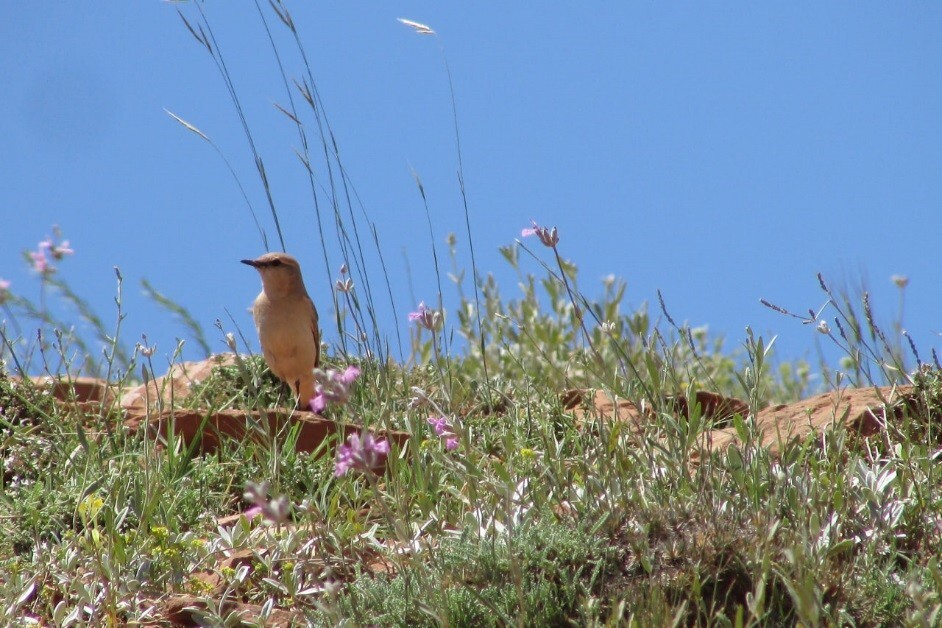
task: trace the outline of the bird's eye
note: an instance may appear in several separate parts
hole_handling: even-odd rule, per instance
[[[271,262],[271,266],[276,266],[274,267],[281,266],[282,264],[281,260],[277,259],[276,259]]]

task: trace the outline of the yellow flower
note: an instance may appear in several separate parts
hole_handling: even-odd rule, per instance
[[[87,495],[78,506],[78,514],[81,519],[86,522],[93,521],[98,515],[104,504],[104,500],[100,497],[96,495]]]
[[[169,536],[169,530],[164,526],[153,526],[151,529],[151,534],[161,543],[167,540]]]

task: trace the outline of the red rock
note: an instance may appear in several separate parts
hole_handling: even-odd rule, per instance
[[[892,420],[904,405],[908,404],[912,396],[912,386],[846,389],[825,393],[796,403],[775,405],[760,410],[753,418],[760,434],[759,444],[773,452],[778,452],[783,444],[838,425],[864,437],[872,435],[884,429],[888,420]],[[627,422],[640,431],[651,416],[651,410],[645,407],[643,413],[631,401],[615,398],[603,391],[597,391],[591,400],[586,399],[587,391],[575,390],[566,393],[562,400],[565,408],[574,414],[578,423],[582,424],[591,419],[606,419]],[[749,415],[749,407],[744,401],[700,390],[695,397],[704,417],[712,419],[722,425],[738,414],[746,420]],[[721,450],[740,440],[732,427],[723,426],[703,433],[701,444],[709,450]],[[678,416],[685,417],[689,414],[689,402],[682,394],[667,400]]]
[[[164,409],[179,406],[180,402],[190,396],[193,385],[207,379],[215,367],[232,365],[236,363],[236,356],[231,353],[216,354],[205,361],[174,363],[168,374],[154,379],[147,383],[129,390],[121,397],[120,406],[130,412],[144,414],[147,410]]]
[[[588,390],[570,390],[562,396],[562,405],[574,415],[578,423],[582,424],[594,418],[608,418],[631,424],[640,431],[652,415],[652,407],[644,404],[641,410],[632,402],[597,389],[591,400],[587,399]],[[746,417],[749,411],[749,405],[741,400],[706,391],[696,391],[694,404],[700,405],[702,417],[719,423],[728,422],[736,413]],[[691,405],[685,395],[675,395],[665,400],[665,406],[679,415],[688,418]]]

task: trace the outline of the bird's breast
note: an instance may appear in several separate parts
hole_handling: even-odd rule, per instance
[[[253,312],[261,343],[263,348],[287,357],[298,355],[307,357],[317,351],[317,345],[312,328],[312,309],[308,302],[286,303],[264,299],[260,297],[256,302]]]

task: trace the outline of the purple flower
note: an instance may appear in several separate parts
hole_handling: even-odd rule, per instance
[[[263,508],[260,506],[253,506],[242,512],[243,516],[250,521],[254,520],[258,516],[263,514]]]
[[[314,373],[315,381],[315,395],[310,401],[311,409],[316,413],[322,412],[329,404],[342,404],[348,401],[353,383],[360,374],[360,368],[350,365],[342,373],[332,369],[325,371],[316,368]]]
[[[441,312],[427,308],[424,301],[419,303],[417,310],[408,314],[408,320],[411,322],[417,322],[420,326],[433,331],[440,327],[442,321]]]
[[[454,426],[443,416],[439,417],[429,417],[427,421],[433,428],[437,436],[445,441],[446,450],[451,451],[457,448],[459,444],[457,436],[454,432]]]
[[[340,377],[340,381],[344,384],[348,386],[354,382],[360,374],[360,369],[354,365],[350,365],[345,369],[343,373]]]
[[[372,473],[374,468],[378,467],[383,461],[390,448],[388,441],[375,438],[370,432],[364,432],[362,436],[354,433],[347,438],[348,445],[339,445],[337,452],[335,464],[335,476],[339,477],[345,474],[349,469]]]
[[[427,421],[434,429],[436,434],[440,437],[447,434],[451,428],[446,417],[442,416],[437,418],[433,417],[429,417]]]
[[[315,413],[319,413],[323,412],[326,408],[328,404],[326,397],[322,394],[318,394],[310,400],[310,409]]]
[[[270,486],[266,481],[259,484],[248,482],[243,498],[255,504],[242,513],[250,521],[261,515],[268,521],[275,523],[281,523],[288,519],[290,508],[288,500],[283,496],[271,499],[268,495]]]
[[[531,221],[533,226],[530,228],[526,228],[521,231],[521,237],[527,237],[535,234],[545,246],[551,248],[555,248],[559,241],[559,238],[556,226],[551,229],[538,225],[535,221]]]

